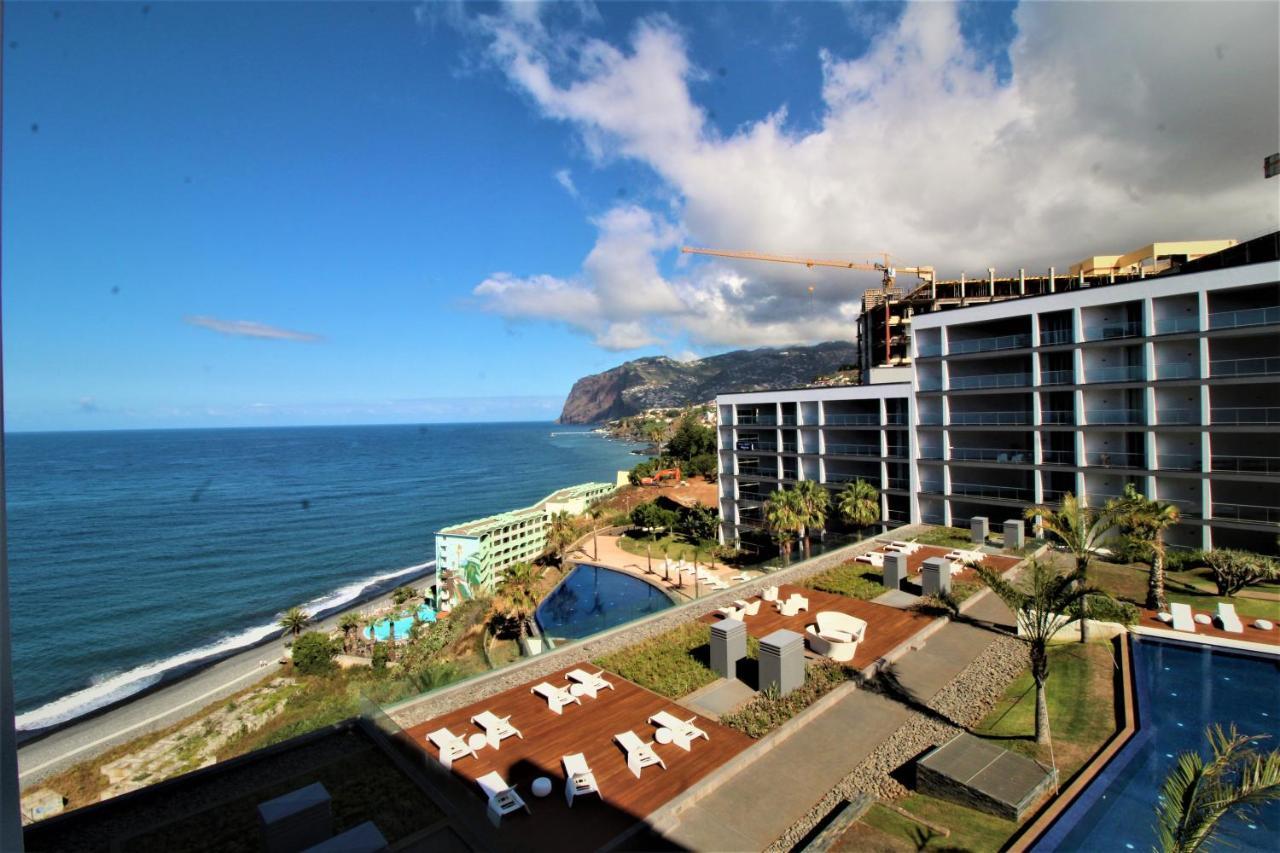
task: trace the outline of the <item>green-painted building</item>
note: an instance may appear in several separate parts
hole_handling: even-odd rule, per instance
[[[436,569],[439,577],[452,576],[459,593],[465,597],[494,591],[507,567],[519,562],[528,562],[540,555],[546,547],[546,533],[551,517],[562,510],[574,516],[582,513],[589,504],[612,493],[617,485],[608,483],[587,483],[558,490],[533,506],[515,510],[449,527],[437,532],[435,542]]]

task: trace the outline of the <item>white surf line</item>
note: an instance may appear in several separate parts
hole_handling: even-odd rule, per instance
[[[70,750],[37,766],[20,771],[19,778],[24,778],[80,753],[108,742],[136,729],[150,724],[196,703],[201,702],[232,685],[253,676],[262,677],[269,667],[258,668],[232,679],[205,693],[111,734]]]

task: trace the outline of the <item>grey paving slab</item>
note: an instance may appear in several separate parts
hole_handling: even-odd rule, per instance
[[[1003,626],[1014,626],[1014,618],[1012,613],[995,594],[988,594],[978,601],[964,613],[966,617]]]
[[[918,701],[926,701],[952,680],[996,638],[991,632],[975,626],[954,622],[948,624],[929,637],[924,647],[906,655],[894,665],[893,671],[899,681]]]
[[[1049,773],[1034,762],[1022,756],[1007,753],[987,768],[976,775],[969,783],[973,787],[1003,802],[1017,804],[1026,798],[1044,782]]]
[[[755,697],[758,694],[744,683],[736,679],[722,679],[681,700],[681,704],[716,720],[724,714],[732,712]]]
[[[891,590],[873,599],[873,603],[875,603],[900,609],[909,609],[914,606],[921,600],[919,596],[900,590]]]
[[[940,747],[923,759],[921,763],[953,778],[963,781],[967,781],[988,768],[1003,755],[1003,750],[987,741],[975,738],[958,737]]]

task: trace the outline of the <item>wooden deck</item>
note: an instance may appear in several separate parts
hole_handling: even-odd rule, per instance
[[[1280,630],[1274,628],[1266,631],[1256,628],[1253,624],[1256,617],[1248,617],[1240,616],[1244,629],[1243,633],[1233,633],[1222,630],[1213,623],[1206,625],[1197,623],[1195,634],[1185,634],[1177,632],[1190,639],[1198,635],[1232,640],[1252,642],[1280,646]],[[1141,607],[1139,624],[1144,627],[1155,628],[1173,632],[1173,625],[1156,619],[1157,612]],[[1193,610],[1193,614],[1204,614],[1213,617],[1213,611],[1203,610]]]
[[[787,629],[803,635],[806,626],[814,623],[816,613],[823,611],[836,611],[857,617],[867,622],[866,639],[858,645],[854,659],[849,665],[858,669],[865,668],[913,636],[929,624],[934,617],[915,611],[904,610],[846,596],[788,584],[779,586],[779,599],[787,599],[793,592],[809,598],[809,609],[794,616],[782,616],[771,602],[763,602],[757,615],[745,617],[744,621],[749,635],[760,638],[780,629]],[[724,618],[713,612],[702,617],[702,621],[713,624]]]
[[[494,770],[515,787],[533,813],[507,815],[495,837],[498,850],[596,850],[754,743],[749,737],[703,717],[698,723],[711,739],[697,739],[688,753],[674,745],[654,745],[667,767],[646,766],[638,780],[627,767],[625,752],[612,741],[614,735],[631,729],[645,742],[653,741],[655,728],[647,718],[664,709],[687,719],[695,713],[607,671],[604,677],[616,686],[593,700],[584,696],[581,705],[569,705],[560,716],[552,713],[544,699],[529,692],[533,681],[405,730],[414,743],[435,760],[439,753],[426,739],[427,733],[443,727],[462,738],[481,731],[469,718],[487,709],[505,718],[524,736],[502,740],[499,749],[481,748],[476,758],[464,757],[453,764],[452,773],[473,795],[477,817],[483,822],[486,802],[474,780]],[[576,797],[572,810],[565,803],[562,755],[583,752],[603,796]],[[533,796],[530,784],[541,775],[552,780],[552,793],[543,799]],[[596,673],[597,668],[584,662],[567,667],[546,680],[555,685],[567,685],[566,672],[577,667]]]
[[[912,554],[908,556],[908,574],[912,576],[918,576],[921,572],[924,560],[935,557],[943,557],[954,549],[945,547],[923,545]],[[1022,561],[1022,557],[995,555],[986,555],[983,561],[983,565],[1000,572],[1007,571]],[[953,580],[977,580],[977,575],[973,570],[966,570],[953,576]],[[877,572],[881,571],[867,564],[868,569]],[[882,547],[878,552],[885,553]]]

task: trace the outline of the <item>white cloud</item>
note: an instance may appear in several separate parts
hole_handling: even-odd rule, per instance
[[[577,199],[579,195],[578,189],[574,183],[570,170],[566,168],[558,170],[554,173],[554,177],[558,184],[573,198]]]
[[[678,27],[662,14],[638,21],[627,45],[615,45],[531,15],[480,16],[470,27],[486,39],[487,55],[544,116],[571,126],[593,160],[627,159],[651,168],[677,200],[670,219],[636,206],[617,207],[596,220],[598,241],[574,279],[492,277],[476,289],[488,308],[508,316],[559,320],[592,335],[600,345],[616,349],[685,337],[695,345],[750,345],[849,337],[861,289],[877,284],[874,276],[724,262],[682,264],[671,279],[660,275],[658,262],[682,237],[699,244],[799,254],[843,254],[854,258],[888,248],[905,263],[936,265],[943,274],[1068,264],[1088,254],[1121,252],[1158,239],[1248,237],[1277,228],[1280,182],[1260,178],[1260,158],[1276,149],[1277,4],[1025,3],[1017,8],[1008,83],[963,40],[955,5],[918,2],[880,27],[865,55],[840,56],[840,33],[819,56],[825,112],[815,130],[788,130],[782,106],[726,135],[711,126],[690,85],[703,78]]]
[[[201,327],[228,336],[306,342],[316,342],[324,340],[322,336],[311,333],[290,330],[253,321],[239,320],[224,320],[214,317],[202,315],[184,316],[184,322],[194,326]]]

